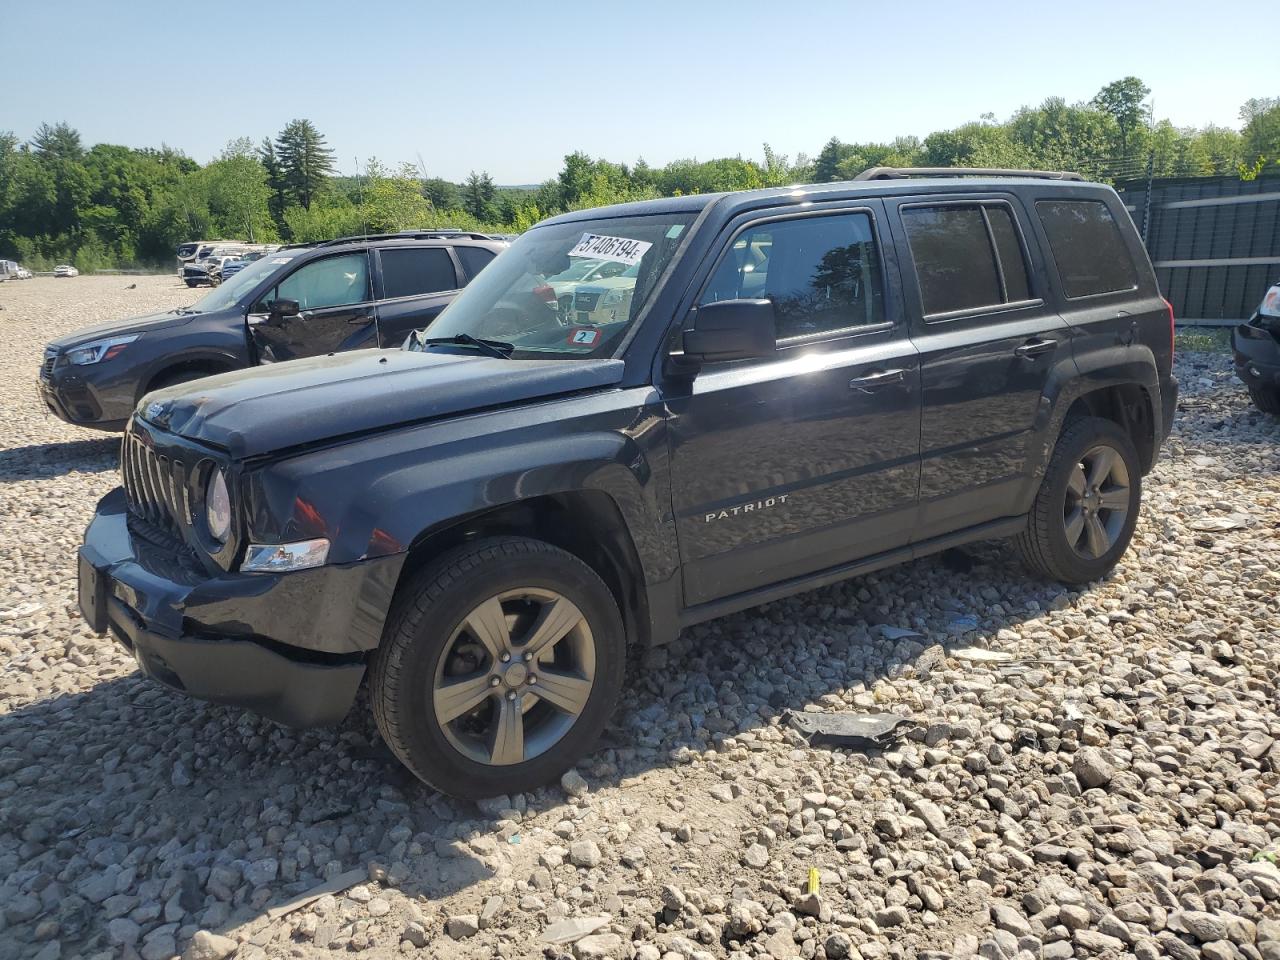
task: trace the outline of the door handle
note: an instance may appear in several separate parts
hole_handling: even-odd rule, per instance
[[[1015,356],[1025,359],[1031,359],[1056,349],[1058,341],[1051,339],[1032,339],[1014,349]]]
[[[374,322],[374,317],[371,315],[365,315],[351,318],[346,322],[352,325],[365,324]]]
[[[854,378],[849,381],[849,387],[854,390],[865,392],[904,382],[906,370],[902,369],[892,369],[877,372]]]

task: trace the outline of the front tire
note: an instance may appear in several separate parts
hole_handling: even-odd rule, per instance
[[[444,793],[472,799],[527,791],[553,781],[591,749],[617,702],[623,678],[626,645],[621,616],[612,594],[594,571],[571,554],[541,541],[514,536],[477,541],[452,551],[414,576],[398,595],[373,664],[369,686],[375,719],[386,743],[415,776]]]
[[[1094,416],[1070,421],[1058,439],[1029,516],[1026,530],[1014,541],[1025,564],[1037,575],[1070,584],[1083,584],[1100,579],[1114,567],[1127,548],[1138,520],[1141,497],[1141,471],[1137,451],[1129,435],[1114,422]]]
[[[1280,415],[1280,388],[1273,386],[1250,386],[1248,390],[1254,406],[1262,412],[1274,415]]]

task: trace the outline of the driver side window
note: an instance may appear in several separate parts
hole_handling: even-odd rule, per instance
[[[367,255],[362,252],[327,258],[307,264],[289,276],[263,298],[265,304],[281,299],[298,301],[300,311],[362,303],[371,300]]]

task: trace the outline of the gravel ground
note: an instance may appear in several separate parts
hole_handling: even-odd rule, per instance
[[[114,642],[89,635],[76,615],[74,551],[96,498],[115,484],[115,443],[44,417],[31,388],[44,340],[87,323],[192,301],[172,279],[82,278],[0,286],[0,388],[8,414],[0,467],[0,658],[0,957],[170,958],[365,956],[659,958],[1159,957],[1280,958],[1280,794],[1280,536],[1280,423],[1251,409],[1223,354],[1186,354],[1177,360],[1185,397],[1173,438],[1146,489],[1144,517],[1128,556],[1111,579],[1080,593],[1029,580],[997,544],[919,562],[699,626],[644,659],[602,748],[560,787],[475,805],[444,799],[406,777],[361,715],[334,731],[292,732],[234,710],[191,702],[139,678]],[[811,746],[787,724],[788,711],[892,711],[911,721],[880,747],[856,749]],[[329,881],[332,892],[288,913],[275,909]]]

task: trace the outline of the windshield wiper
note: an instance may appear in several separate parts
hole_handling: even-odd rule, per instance
[[[424,347],[441,344],[471,346],[490,356],[502,359],[510,359],[510,355],[514,349],[514,345],[508,342],[478,338],[466,333],[456,334],[450,337],[425,338],[414,332],[414,342],[418,345]]]

